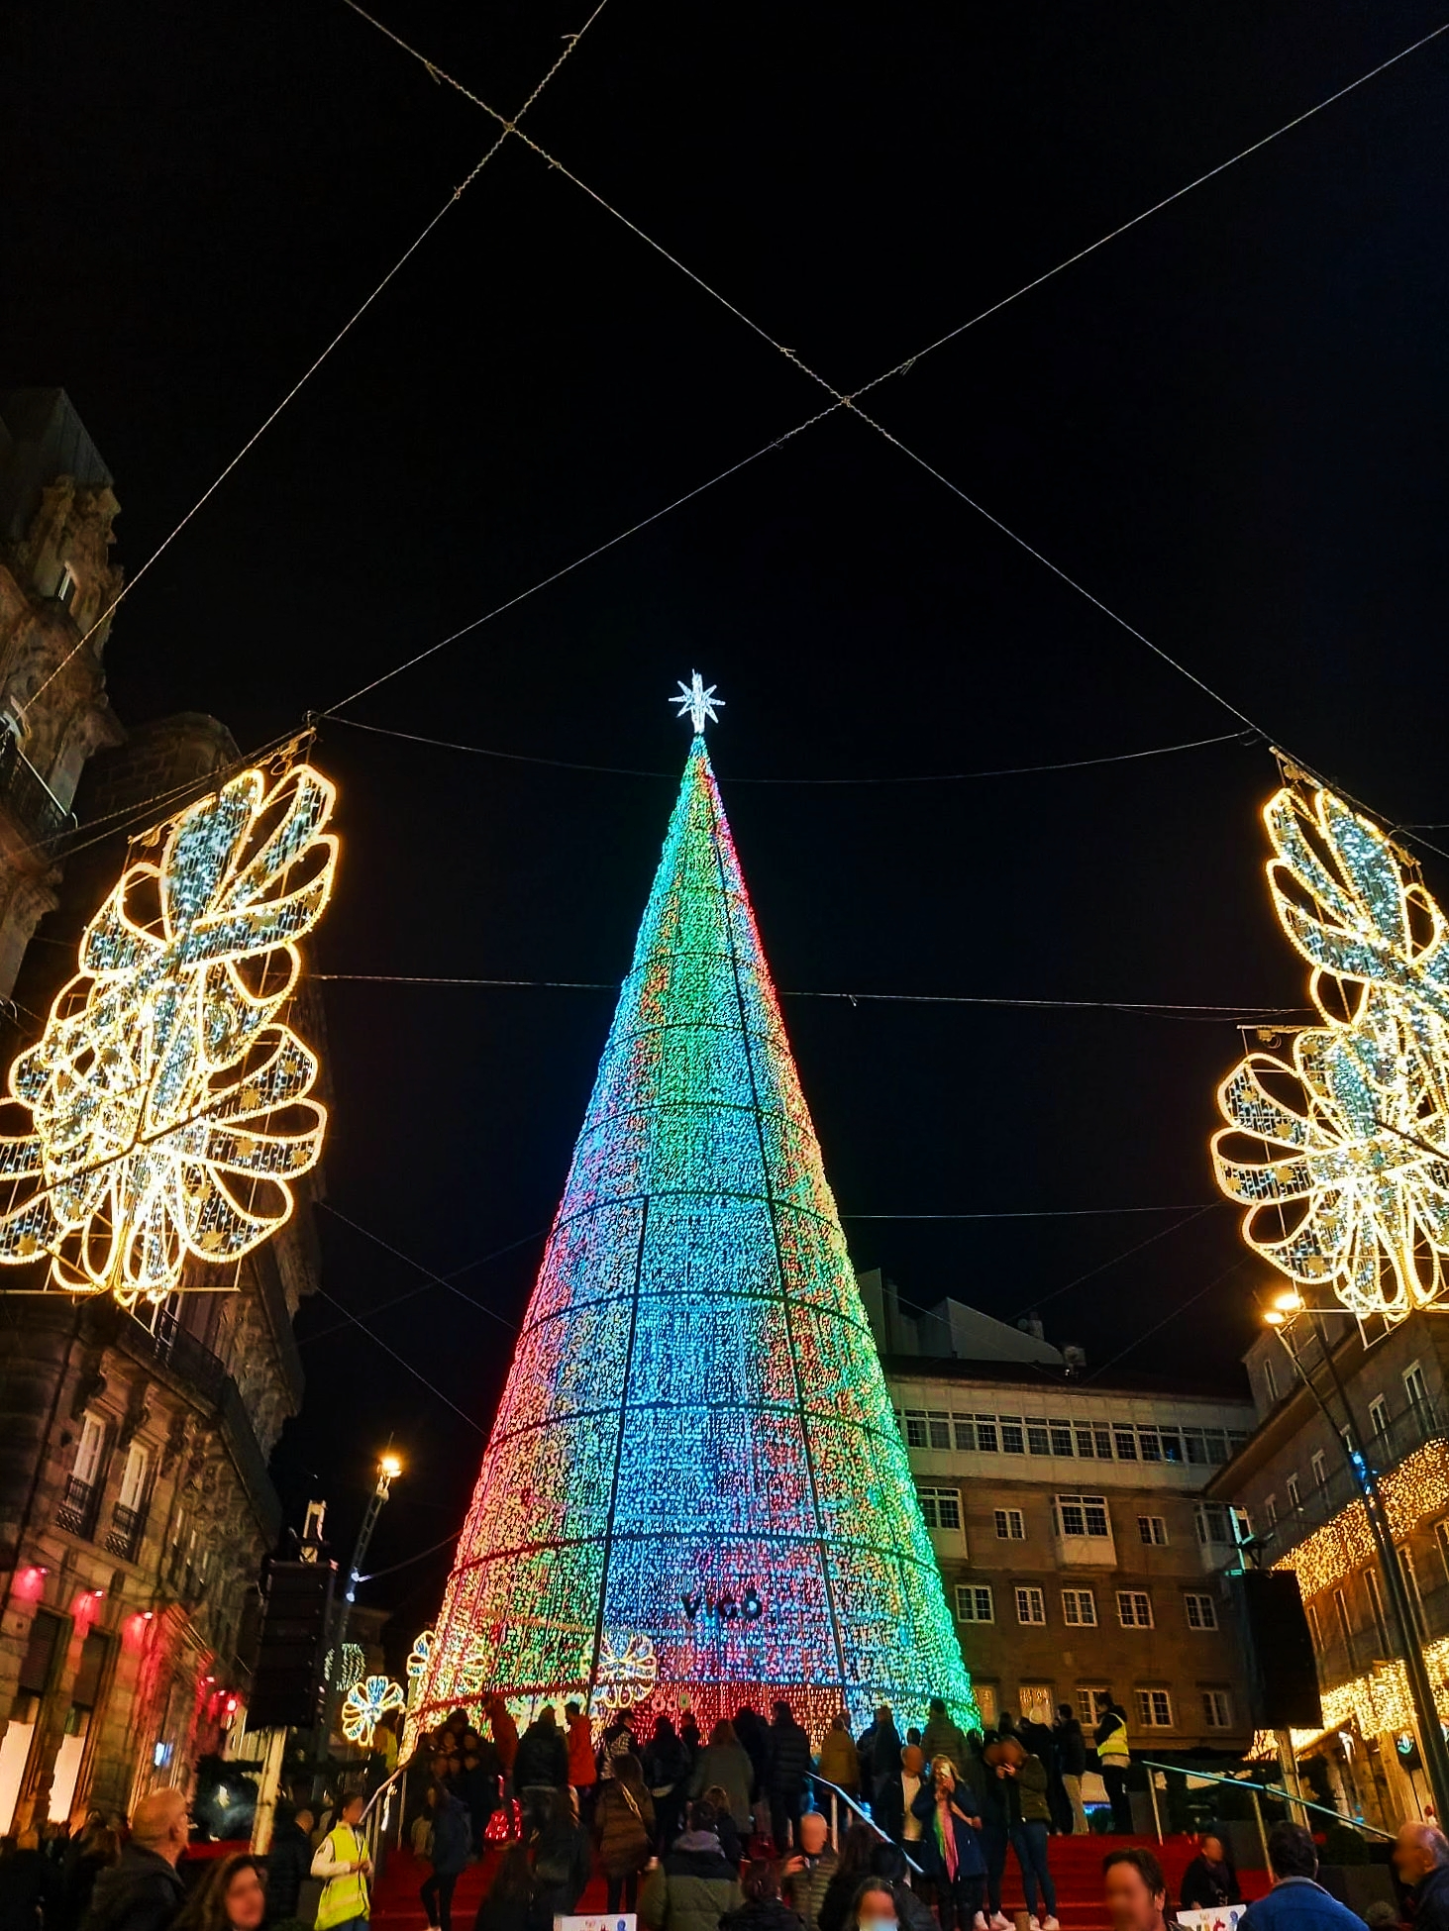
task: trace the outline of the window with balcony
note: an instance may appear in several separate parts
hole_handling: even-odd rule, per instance
[[[1406,1399],[1411,1406],[1427,1404],[1428,1398],[1427,1388],[1421,1364],[1417,1359],[1403,1373],[1402,1378]]]
[[[1230,1692],[1222,1689],[1206,1689],[1201,1692],[1204,1723],[1205,1727],[1211,1729],[1227,1729],[1232,1727],[1232,1706]]]
[[[1290,1508],[1296,1512],[1301,1512],[1302,1506],[1299,1475],[1295,1472],[1287,1475],[1285,1479],[1285,1487]]]
[[[79,1437],[70,1473],[66,1478],[56,1516],[57,1525],[77,1535],[90,1536],[94,1523],[95,1506],[99,1498],[100,1469],[105,1439],[105,1425],[99,1417],[87,1411],[82,1417]]]
[[[1161,1547],[1169,1545],[1166,1519],[1159,1515],[1139,1515],[1137,1519],[1140,1540],[1144,1545]]]
[[[1369,1402],[1368,1411],[1370,1433],[1375,1436],[1383,1434],[1387,1431],[1389,1424],[1388,1406],[1386,1397],[1380,1393]]]
[[[1106,1498],[1100,1495],[1059,1495],[1053,1497],[1053,1515],[1057,1534],[1062,1538],[1092,1538],[1110,1540],[1111,1531]]]
[[[1119,1621],[1122,1627],[1149,1629],[1153,1627],[1153,1616],[1150,1596],[1146,1591],[1118,1590],[1116,1596]]]
[[[1004,1508],[994,1511],[995,1530],[997,1538],[1018,1541],[1026,1539],[1023,1513],[1020,1509]]]
[[[1035,1586],[1020,1585],[1015,1588],[1016,1610],[1019,1624],[1044,1626],[1046,1622],[1045,1602],[1043,1589]]]
[[[1310,1458],[1311,1471],[1315,1487],[1321,1488],[1325,1486],[1327,1482],[1326,1454],[1321,1448],[1313,1452]]]
[[[1094,1592],[1090,1589],[1068,1588],[1062,1590],[1061,1596],[1064,1624],[1069,1627],[1097,1627],[1097,1615]]]
[[[144,1446],[134,1440],[129,1446],[119,1495],[112,1511],[112,1524],[104,1539],[108,1552],[127,1560],[135,1560],[144,1524],[147,1499],[150,1456]]]
[[[1217,1630],[1218,1624],[1216,1605],[1212,1596],[1205,1593],[1189,1592],[1183,1596],[1187,1623],[1190,1629],[1205,1631]]]
[[[964,1623],[990,1623],[994,1621],[993,1593],[990,1586],[969,1584],[957,1584],[956,1591],[957,1619]]]
[[[917,1489],[927,1529],[958,1533],[961,1529],[960,1492],[953,1488],[923,1486]]]
[[[1138,1689],[1135,1693],[1138,1725],[1143,1728],[1168,1729],[1173,1727],[1170,1693],[1162,1689]]]

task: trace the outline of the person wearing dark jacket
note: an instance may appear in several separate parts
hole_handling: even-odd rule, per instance
[[[803,1931],[801,1918],[783,1901],[775,1866],[767,1861],[755,1860],[748,1865],[741,1879],[744,1903],[722,1915],[719,1922],[720,1931]]]
[[[431,1811],[432,1837],[430,1856],[433,1871],[421,1886],[419,1895],[432,1931],[452,1931],[451,1902],[458,1878],[466,1867],[472,1843],[472,1828],[467,1806],[449,1787],[435,1783],[428,1789],[427,1798]]]
[[[965,1736],[951,1718],[943,1698],[934,1698],[930,1701],[927,1724],[919,1744],[927,1760],[932,1763],[937,1756],[943,1756],[959,1770],[966,1761]]]
[[[795,1719],[790,1704],[782,1699],[773,1704],[773,1719],[769,1730],[768,1783],[772,1832],[776,1854],[782,1857],[797,1844],[800,1818],[807,1779],[813,1766],[810,1742],[805,1730]]]
[[[313,1852],[310,1839],[310,1828],[314,1817],[309,1809],[294,1811],[290,1805],[277,1804],[273,1833],[265,1859],[267,1908],[266,1921],[269,1925],[296,1918],[302,1883],[309,1879]]]
[[[644,1780],[654,1806],[658,1843],[665,1849],[670,1847],[681,1828],[692,1762],[690,1752],[667,1715],[661,1715],[656,1721],[651,1739],[644,1747],[641,1758]]]
[[[1035,1923],[1037,1916],[1037,1894],[1039,1885],[1046,1910],[1041,1920],[1042,1931],[1061,1931],[1056,1915],[1055,1888],[1048,1861],[1048,1826],[1050,1822],[1046,1768],[1039,1758],[1028,1751],[1018,1735],[1001,1739],[995,1773],[1002,1785],[1009,1841],[1018,1860],[1029,1917]]]
[[[89,1911],[95,1882],[101,1871],[116,1863],[121,1849],[119,1834],[101,1817],[93,1813],[79,1835],[67,1847],[61,1866],[61,1904],[58,1916],[59,1931],[76,1931]]]
[[[1070,1813],[1070,1832],[1075,1835],[1086,1835],[1090,1828],[1082,1801],[1081,1782],[1087,1767],[1086,1741],[1082,1726],[1069,1703],[1059,1704],[1055,1726],[1061,1779]]]
[[[533,1874],[526,1846],[520,1843],[510,1847],[478,1909],[473,1931],[528,1931],[533,1882]]]
[[[1403,1824],[1398,1833],[1392,1861],[1410,1902],[1411,1921],[1415,1931],[1449,1931],[1449,1842],[1441,1830],[1428,1823],[1414,1821]]]
[[[874,1806],[878,1788],[884,1780],[896,1774],[900,1767],[903,1744],[890,1706],[882,1704],[877,1710],[868,1750],[864,1747],[859,1748],[862,1791]]]
[[[1186,1868],[1182,1880],[1180,1896],[1181,1908],[1192,1910],[1215,1910],[1222,1906],[1243,1902],[1235,1870],[1227,1856],[1222,1840],[1216,1834],[1208,1833],[1202,1839],[1199,1853]],[[1449,1921],[1439,1930],[1449,1931]]]
[[[535,1789],[525,1821],[525,1833],[534,1861],[532,1897],[529,1912],[529,1931],[551,1931],[554,1917],[571,1915],[589,1880],[592,1862],[589,1842],[574,1813],[572,1801],[563,1786],[556,1789]]]
[[[569,1781],[569,1765],[567,1745],[558,1728],[552,1705],[545,1705],[520,1738],[513,1766],[513,1784],[518,1795],[530,1788],[565,1789]]]
[[[740,1905],[743,1899],[736,1869],[727,1861],[721,1849],[713,1806],[701,1800],[690,1805],[688,1827],[662,1861],[652,1859],[639,1898],[639,1915],[651,1931],[717,1931],[721,1917]]]
[[[461,1764],[452,1784],[469,1815],[473,1854],[481,1856],[487,1819],[498,1806],[502,1765],[496,1746],[490,1739],[481,1738],[474,1730],[464,1732]]]
[[[737,1710],[734,1721],[735,1732],[750,1761],[752,1770],[750,1795],[752,1806],[767,1793],[769,1780],[770,1735],[762,1716],[750,1704],[743,1704]]]
[[[40,1849],[38,1832],[26,1829],[17,1840],[0,1839],[0,1931],[54,1931],[60,1898],[58,1873]]]
[[[972,1790],[957,1778],[956,1767],[941,1753],[931,1764],[931,1782],[920,1789],[911,1808],[925,1827],[920,1841],[924,1871],[934,1880],[943,1931],[952,1931],[953,1922],[968,1931],[981,1919],[986,1867],[979,1836],[982,1809]]]
[[[116,1863],[98,1874],[83,1931],[167,1931],[185,1901],[185,1888],[175,1868],[188,1842],[188,1818],[186,1801],[180,1790],[172,1788],[151,1793],[138,1804],[132,1819],[130,1839]]]
[[[817,1914],[818,1931],[843,1931],[861,1884],[871,1873],[872,1853],[879,1840],[876,1830],[868,1823],[852,1823],[845,1833],[836,1870],[829,1880]]]
[[[613,1776],[600,1788],[594,1814],[593,1831],[607,1888],[606,1910],[611,1915],[635,1910],[639,1876],[651,1854],[656,1817],[650,1796],[645,1786],[639,1760],[628,1753],[613,1759]]]
[[[904,1853],[898,1845],[878,1841],[871,1852],[870,1865],[870,1878],[885,1880],[896,1892],[901,1931],[937,1931],[937,1919],[926,1899],[912,1889],[909,1881],[910,1873]]]

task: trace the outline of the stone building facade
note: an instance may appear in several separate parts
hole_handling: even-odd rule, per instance
[[[1215,1472],[1211,1493],[1241,1510],[1263,1564],[1296,1570],[1317,1660],[1324,1721],[1323,1731],[1293,1736],[1304,1768],[1326,1800],[1388,1828],[1423,1813],[1428,1797],[1407,1745],[1418,1742],[1399,1636],[1341,1431],[1349,1421],[1378,1478],[1406,1577],[1440,1718],[1449,1723],[1449,1339],[1442,1315],[1416,1314],[1390,1329],[1378,1318],[1362,1327],[1346,1314],[1297,1315],[1277,1334],[1266,1328],[1245,1357],[1258,1425],[1231,1465]]]
[[[154,1784],[186,1784],[197,1757],[217,1750],[244,1713],[259,1564],[280,1537],[281,1512],[267,1464],[286,1418],[299,1408],[304,1378],[291,1323],[318,1274],[310,1204],[321,1188],[320,1170],[297,1187],[298,1211],[272,1240],[233,1269],[199,1269],[188,1292],[126,1312],[108,1299],[43,1291],[44,1264],[0,1276],[0,1831],[74,1818],[92,1804],[124,1813]],[[215,719],[187,714],[123,733],[104,699],[99,654],[105,628],[76,648],[120,581],[105,554],[116,506],[109,476],[61,392],[20,391],[0,402],[0,992],[17,998],[3,1046],[7,1065],[75,966],[75,942],[124,861],[126,834],[172,814],[239,758],[234,740]],[[304,985],[295,1022],[312,1043],[322,1044],[322,1016]]]
[[[1171,1758],[1202,1750],[1240,1756],[1253,1740],[1234,1605],[1223,1573],[1238,1561],[1231,1509],[1208,1493],[1214,1477],[1245,1447],[1255,1416],[1247,1399],[1170,1389],[1159,1382],[1119,1375],[1085,1381],[1078,1367],[1035,1332],[1019,1332],[955,1301],[906,1315],[889,1284],[865,1275],[862,1298],[883,1342],[914,1341],[918,1353],[882,1352],[885,1374],[984,1720],[1006,1711],[1050,1721],[1057,1705],[1070,1703],[1090,1731],[1097,1691],[1110,1688],[1127,1710],[1134,1754]]]

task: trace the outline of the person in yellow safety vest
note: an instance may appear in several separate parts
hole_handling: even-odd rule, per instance
[[[359,1829],[365,1806],[365,1796],[360,1791],[347,1797],[340,1806],[337,1822],[313,1854],[311,1876],[326,1880],[315,1918],[316,1931],[338,1931],[341,1926],[350,1931],[367,1925],[370,1907],[367,1878],[373,1868]]]
[[[1094,1734],[1100,1772],[1112,1807],[1114,1832],[1119,1835],[1130,1835],[1132,1831],[1132,1815],[1127,1793],[1127,1779],[1130,1762],[1130,1749],[1125,1711],[1113,1698],[1110,1691],[1098,1691],[1096,1699],[1098,1719]]]

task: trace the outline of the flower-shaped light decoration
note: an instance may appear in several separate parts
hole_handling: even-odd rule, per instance
[[[183,1285],[185,1261],[232,1262],[265,1240],[294,1210],[290,1181],[309,1170],[320,1155],[326,1115],[311,1093],[319,1060],[280,1018],[301,974],[296,943],[316,925],[333,888],[337,839],[324,831],[335,802],[335,787],[304,763],[291,768],[269,788],[263,770],[248,770],[183,812],[167,831],[159,862],[132,862],[81,938],[78,974],[55,999],[43,1036],[10,1067],[9,1100],[31,1114],[31,1131],[0,1140],[0,1264],[21,1264],[48,1253],[53,1285],[69,1292],[110,1290],[122,1304],[161,1298]]]
[[[406,1664],[406,1672],[408,1679],[408,1704],[410,1709],[420,1694],[428,1668],[435,1631],[429,1628],[420,1632],[416,1637]]]
[[[604,1635],[601,1640],[592,1701],[594,1713],[611,1715],[629,1709],[647,1700],[655,1688],[658,1671],[658,1657],[651,1639],[644,1634],[632,1634],[623,1643]]]
[[[1329,1287],[1353,1313],[1398,1319],[1444,1294],[1449,1253],[1449,959],[1443,914],[1384,833],[1329,792],[1315,787],[1307,797],[1285,787],[1263,813],[1276,854],[1267,869],[1283,929],[1313,969],[1309,989],[1324,1023],[1297,1032],[1289,1061],[1265,1051],[1250,1052],[1219,1089],[1219,1107],[1230,1124],[1213,1138],[1218,1183],[1229,1197],[1249,1207],[1242,1231],[1249,1245],[1301,1286]]]
[[[345,1739],[355,1744],[370,1743],[374,1730],[383,1717],[392,1710],[405,1708],[406,1700],[401,1685],[382,1676],[369,1676],[352,1685],[344,1700],[341,1712],[341,1725]]]

